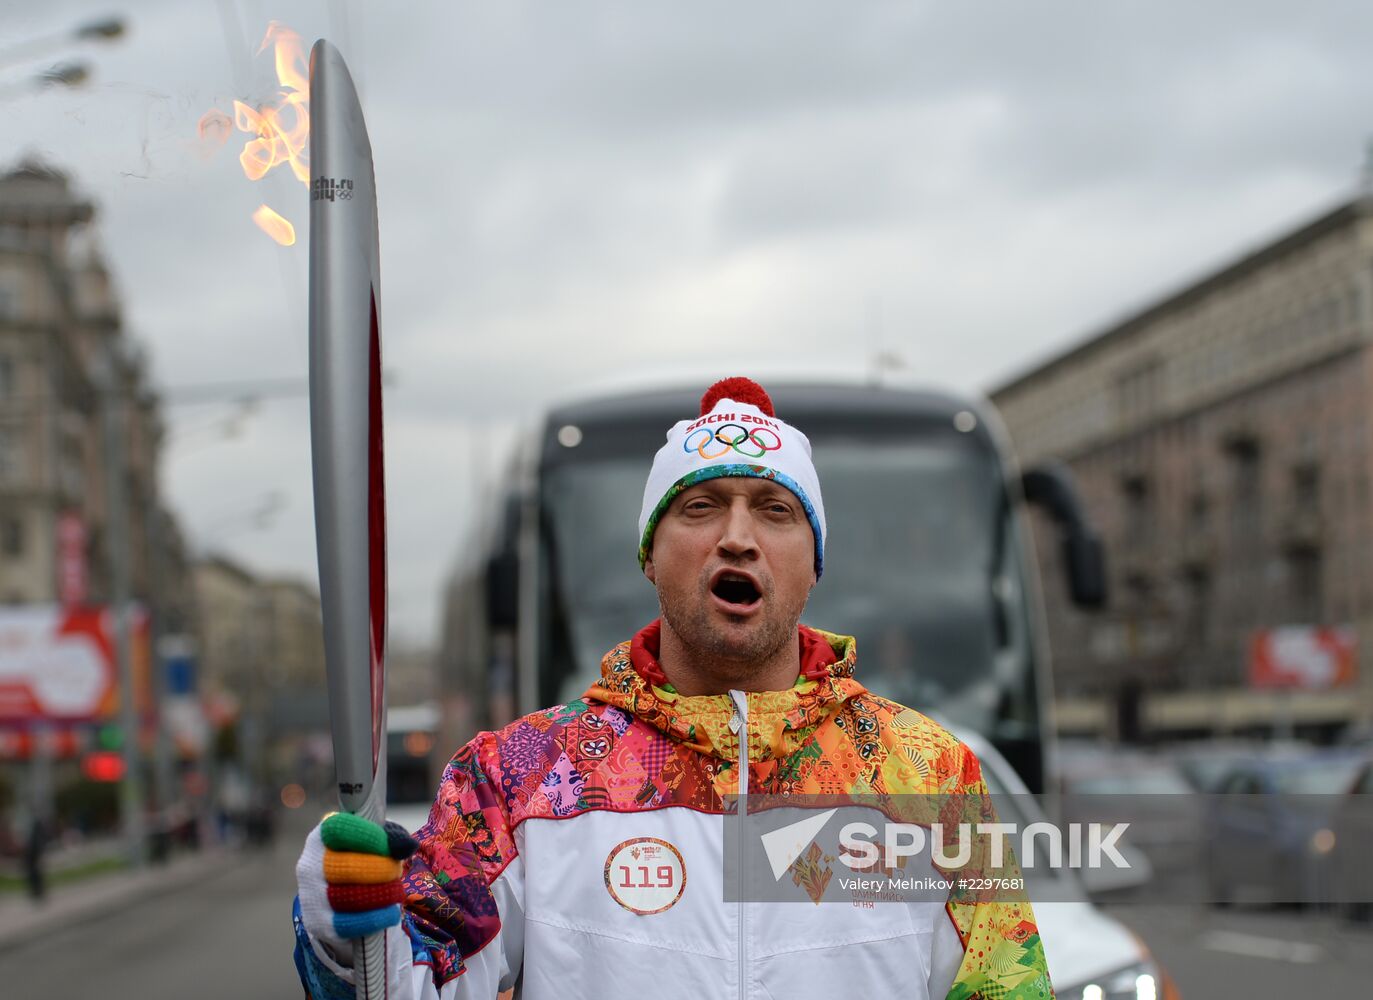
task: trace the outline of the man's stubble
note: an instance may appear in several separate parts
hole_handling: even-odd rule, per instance
[[[705,581],[701,582],[694,599],[680,597],[659,586],[657,590],[662,618],[679,639],[701,673],[745,686],[760,673],[788,642],[795,642],[800,616],[804,609],[806,596],[795,609],[778,607],[770,578],[762,582],[764,598],[763,618],[759,625],[740,636],[724,633],[713,623],[709,588]]]

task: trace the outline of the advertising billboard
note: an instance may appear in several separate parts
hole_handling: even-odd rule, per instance
[[[1356,674],[1356,642],[1354,629],[1346,627],[1285,626],[1255,632],[1251,645],[1249,666],[1250,687],[1261,689],[1286,688],[1308,690],[1323,690],[1353,684]]]
[[[54,604],[0,607],[0,723],[95,721],[115,717],[119,707],[119,689],[113,617],[107,607],[64,607]],[[136,607],[131,614],[132,651],[136,698],[140,710],[148,709],[149,649],[147,615]]]

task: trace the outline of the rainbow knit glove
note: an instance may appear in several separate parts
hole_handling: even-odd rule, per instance
[[[332,813],[310,832],[296,869],[302,920],[312,937],[338,948],[346,941],[373,934],[400,923],[403,892],[401,881],[402,863],[419,845],[400,825],[388,822],[383,826],[349,813]]]

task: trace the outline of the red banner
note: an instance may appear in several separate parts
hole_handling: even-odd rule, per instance
[[[87,597],[88,573],[86,555],[86,530],[80,515],[73,512],[66,512],[58,518],[56,527],[57,577],[59,602],[65,607],[71,608],[83,604]]]
[[[1353,684],[1356,674],[1356,641],[1354,629],[1346,627],[1285,626],[1255,633],[1251,644],[1249,668],[1249,682],[1252,687],[1261,689],[1290,688],[1309,690],[1321,690]]]

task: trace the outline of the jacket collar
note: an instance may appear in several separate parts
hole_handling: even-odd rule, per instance
[[[661,623],[654,620],[631,640],[617,645],[602,659],[602,678],[589,689],[585,696],[620,708],[700,753],[728,760],[738,758],[738,736],[729,730],[734,708],[728,694],[683,697],[669,687],[657,659]],[[853,638],[799,626],[803,667],[794,687],[780,691],[751,692],[747,694],[749,759],[755,762],[789,755],[796,750],[823,720],[837,712],[847,700],[866,690],[853,676],[856,665],[856,643]]]

